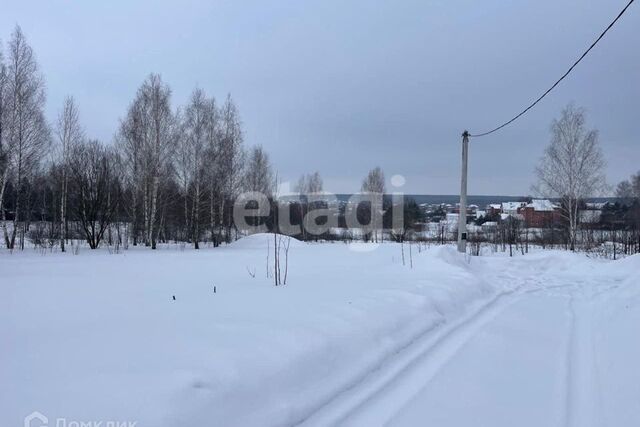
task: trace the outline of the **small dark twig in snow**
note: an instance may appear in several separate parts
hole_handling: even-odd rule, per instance
[[[247,266],[246,265],[246,269],[249,275],[253,278],[255,278],[256,274],[256,270],[255,267],[253,271],[251,271],[251,269]]]

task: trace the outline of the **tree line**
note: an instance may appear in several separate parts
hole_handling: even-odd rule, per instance
[[[171,89],[158,74],[150,74],[139,88],[120,122],[112,145],[89,137],[82,127],[79,107],[72,96],[66,98],[55,121],[51,123],[45,118],[46,87],[34,53],[20,27],[16,27],[5,49],[0,44],[0,212],[2,223],[2,238],[7,249],[24,248],[26,238],[37,244],[58,245],[65,252],[65,243],[71,239],[85,239],[91,248],[97,248],[106,237],[111,243],[141,245],[156,248],[157,242],[172,239],[192,243],[196,249],[201,241],[206,240],[216,245],[232,238],[232,207],[235,198],[240,191],[258,191],[272,196],[276,184],[269,156],[261,146],[246,148],[238,109],[230,95],[221,103],[200,88],[194,90],[186,106],[175,108],[171,101]]]
[[[108,143],[88,136],[82,125],[80,108],[72,96],[67,96],[52,123],[45,117],[46,85],[34,53],[19,25],[13,32],[5,50],[0,43],[0,217],[3,244],[9,249],[24,249],[27,240],[40,247],[58,247],[64,252],[69,242],[85,241],[93,250],[106,240],[109,246],[143,245],[155,249],[159,242],[187,242],[197,249],[203,241],[216,246],[239,236],[232,211],[238,195],[245,192],[258,192],[270,199],[270,213],[261,220],[273,232],[283,232],[278,225],[277,177],[267,152],[260,146],[246,148],[239,111],[230,94],[220,103],[201,88],[194,89],[186,105],[173,107],[171,87],[157,74],[151,74],[142,82],[119,122],[113,140]],[[323,181],[318,171],[301,177],[294,189],[303,196],[289,210],[290,222],[302,226],[298,239],[317,239],[329,236],[308,235],[305,230],[304,218],[309,212],[327,206],[323,201],[308,202],[307,195],[323,193]],[[362,192],[384,194],[384,174],[379,167],[371,170],[363,182]],[[358,210],[360,221],[380,221],[384,206],[367,206],[365,202]],[[365,239],[378,240],[378,232],[370,227],[365,230]]]
[[[396,205],[387,195],[383,170],[377,167],[369,171],[361,186],[362,197],[355,216],[362,226],[355,237],[349,229],[338,232],[308,233],[304,218],[323,219],[309,212],[328,208],[326,200],[307,197],[323,193],[323,180],[318,172],[302,176],[294,189],[302,196],[296,201],[279,201],[277,193],[277,177],[268,155],[261,146],[246,148],[238,108],[229,94],[221,103],[200,88],[194,89],[185,106],[173,107],[171,88],[158,74],[150,74],[139,87],[118,124],[112,144],[88,137],[81,123],[80,109],[72,96],[66,97],[53,123],[45,118],[46,86],[35,56],[20,27],[16,27],[5,49],[0,43],[0,216],[2,240],[8,249],[24,249],[27,240],[41,246],[58,246],[64,252],[68,241],[83,240],[94,250],[106,239],[109,245],[143,245],[156,249],[158,242],[176,241],[190,243],[197,249],[202,241],[216,246],[238,236],[233,210],[238,194],[245,192],[259,192],[270,200],[270,213],[260,221],[271,231],[280,232],[278,205],[288,204],[288,223],[302,225],[296,237],[304,240],[360,238],[377,242],[385,237],[381,229],[393,230],[389,238],[400,241],[422,238],[416,232],[429,218],[411,199]],[[491,241],[506,244],[531,241],[552,246],[562,241],[570,250],[589,241],[595,247],[611,241],[623,244],[625,252],[640,252],[640,172],[616,186],[616,194],[624,203],[607,207],[600,222],[594,225],[581,224],[579,213],[586,199],[606,190],[604,160],[596,130],[587,128],[584,110],[569,104],[551,127],[552,138],[536,169],[537,183],[532,190],[539,195],[561,201],[561,224],[548,224],[540,235],[530,237],[517,221],[506,221]],[[346,228],[346,211],[354,206],[342,206],[336,216],[324,219],[340,228]],[[402,210],[403,227],[393,227],[393,213]],[[437,241],[445,242],[447,233],[443,227]],[[477,236],[477,247],[486,238]]]

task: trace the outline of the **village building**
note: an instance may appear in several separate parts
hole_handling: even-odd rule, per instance
[[[486,208],[486,212],[487,216],[494,217],[498,215],[502,212],[502,208],[501,204],[489,204]]]
[[[518,212],[522,217],[526,228],[541,228],[556,224],[561,220],[560,208],[549,200],[543,199],[535,199],[519,208]]]
[[[525,205],[527,203],[523,202],[503,202],[501,205],[501,213],[513,216],[517,215],[519,213],[519,209]]]
[[[584,224],[596,224],[600,222],[603,210],[607,203],[586,203],[584,209],[580,210],[578,215],[579,223]]]

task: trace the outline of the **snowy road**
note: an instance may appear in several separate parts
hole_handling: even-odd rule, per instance
[[[348,245],[292,243],[288,285],[275,287],[264,272],[253,278],[246,270],[260,271],[269,248],[270,235],[253,235],[226,247],[187,252],[170,246],[153,253],[134,248],[121,254],[87,251],[75,254],[29,252],[0,255],[0,268],[6,275],[0,286],[0,385],[0,426],[19,426],[33,410],[48,416],[50,426],[79,421],[131,420],[139,427],[179,427],[195,425],[254,426],[539,426],[640,426],[640,255],[612,262],[563,251],[541,250],[511,258],[500,252],[466,258],[450,247],[430,247],[413,253],[413,268],[401,262],[402,245],[390,244],[352,248]]]
[[[640,347],[637,342],[640,329],[640,310],[635,292],[632,299],[624,291],[623,280],[610,271],[601,271],[591,268],[561,273],[530,274],[515,263],[494,280],[504,280],[507,291],[478,309],[460,323],[447,327],[436,336],[414,344],[408,351],[324,408],[306,421],[304,425],[399,426],[579,426],[640,425]]]

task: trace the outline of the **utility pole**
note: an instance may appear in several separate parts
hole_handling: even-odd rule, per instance
[[[467,176],[468,154],[469,132],[465,130],[462,135],[462,161],[461,182],[460,203],[458,231],[458,251],[462,253],[466,253],[467,233]]]

